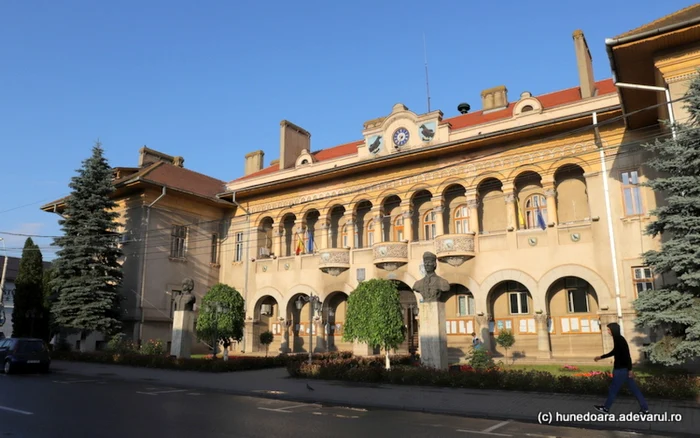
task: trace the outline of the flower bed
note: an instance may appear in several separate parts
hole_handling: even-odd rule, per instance
[[[51,354],[53,360],[59,360],[108,364],[188,371],[215,372],[227,372],[253,370],[288,366],[293,363],[302,362],[308,358],[307,354],[282,355],[271,357],[245,356],[229,356],[229,360],[207,358],[195,359],[181,359],[164,355],[152,355],[129,352],[107,352],[103,351],[91,352],[56,351]],[[334,352],[332,353],[315,354],[313,358],[320,361],[327,360],[339,360],[352,357],[352,353],[346,352]]]
[[[564,375],[556,376],[548,372],[538,371],[509,370],[496,367],[491,367],[484,369],[475,369],[468,365],[464,365],[450,371],[443,371],[412,365],[410,358],[395,357],[392,361],[392,370],[384,370],[383,358],[363,358],[335,359],[315,361],[311,364],[297,361],[286,365],[291,377],[394,384],[418,385],[465,388],[545,392],[598,395],[606,396],[611,379],[610,373],[580,373],[580,375]],[[653,376],[636,379],[646,398],[695,399],[700,393],[700,382],[697,377],[671,375],[661,377]],[[626,387],[622,388],[621,395],[631,395]]]

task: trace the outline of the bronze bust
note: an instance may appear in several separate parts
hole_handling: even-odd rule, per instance
[[[426,274],[424,278],[416,282],[413,287],[413,290],[421,294],[424,302],[435,302],[439,301],[441,293],[450,291],[449,282],[435,273],[437,265],[437,259],[436,255],[430,252],[425,252],[423,255],[423,261]]]
[[[182,286],[182,290],[176,299],[176,305],[177,310],[193,311],[196,298],[192,293],[194,286],[194,282],[192,278],[187,277],[183,281]]]

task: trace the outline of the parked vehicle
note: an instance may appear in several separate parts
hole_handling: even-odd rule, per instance
[[[6,375],[21,370],[34,370],[42,372],[49,372],[50,366],[51,358],[47,347],[43,340],[32,338],[7,338],[0,341],[0,362]]]

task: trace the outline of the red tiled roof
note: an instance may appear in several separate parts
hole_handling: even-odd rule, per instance
[[[510,103],[507,107],[501,110],[484,114],[483,110],[458,116],[443,120],[441,123],[449,123],[452,131],[511,117],[515,103]],[[535,97],[540,101],[544,109],[549,109],[554,107],[571,103],[581,100],[580,86],[549,93]],[[362,144],[365,140],[361,140],[321,150],[313,153],[319,162],[356,154],[358,145]],[[595,83],[599,96],[617,92],[612,79],[606,79]],[[254,173],[239,178],[233,181],[240,181],[273,173],[279,170],[279,164],[274,164]]]
[[[180,190],[204,197],[215,198],[217,194],[225,191],[225,182],[205,175],[200,173],[164,162],[160,162],[153,166],[151,170],[142,175],[142,179],[150,181]]]

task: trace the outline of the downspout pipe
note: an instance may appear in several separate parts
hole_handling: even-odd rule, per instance
[[[139,302],[140,310],[140,314],[139,335],[138,339],[140,342],[143,338],[143,327],[145,323],[145,316],[144,305],[146,277],[146,260],[148,243],[150,220],[150,212],[152,207],[166,195],[166,186],[162,186],[162,194],[158,196],[153,202],[146,206],[147,210],[146,209],[145,231],[144,235],[142,255],[141,276],[140,298]]]
[[[232,192],[232,203],[243,210],[246,214],[246,229],[247,227],[245,246],[246,246],[245,253],[245,262],[244,285],[244,302],[247,309],[248,306],[248,293],[249,271],[249,266],[250,260],[249,251],[251,243],[250,236],[251,233],[250,222],[251,213],[236,201],[236,192]],[[241,349],[241,353],[245,353],[247,340],[245,333],[245,326]],[[252,340],[251,342],[251,350],[252,348]]]
[[[606,209],[606,216],[610,246],[611,260],[613,271],[613,278],[615,290],[616,310],[621,333],[624,337],[624,328],[622,312],[621,298],[620,279],[618,265],[617,254],[612,216],[607,167],[604,146],[599,131],[597,113],[593,111],[592,115],[596,141],[598,144],[602,173],[604,192],[604,197]]]

